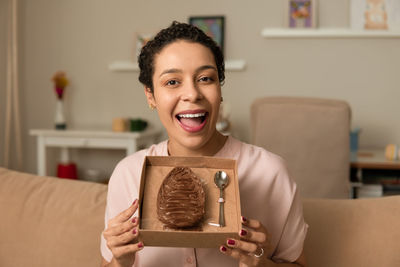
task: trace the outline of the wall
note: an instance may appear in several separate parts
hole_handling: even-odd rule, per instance
[[[52,128],[55,99],[50,78],[56,70],[65,70],[72,82],[66,93],[66,104],[68,112],[68,123],[71,128],[110,128],[112,117],[142,117],[149,120],[154,125],[160,127],[156,114],[147,108],[141,84],[137,81],[137,72],[117,73],[107,71],[108,64],[115,60],[133,59],[135,33],[155,33],[161,28],[168,26],[172,20],[186,21],[190,15],[226,15],[226,46],[225,53],[227,58],[247,60],[247,69],[243,72],[227,72],[227,79],[223,89],[224,101],[231,104],[235,136],[249,142],[249,109],[252,101],[258,97],[272,95],[286,95],[324,97],[343,99],[349,102],[353,111],[353,125],[362,127],[361,146],[381,147],[388,143],[400,143],[400,125],[398,121],[400,92],[398,84],[398,71],[400,67],[400,39],[317,39],[269,40],[261,37],[260,32],[265,27],[279,27],[283,25],[283,0],[264,1],[260,0],[248,1],[185,1],[181,0],[159,1],[57,0],[40,0],[32,1],[22,0],[21,5],[22,50],[23,62],[21,67],[25,128],[24,143],[26,148],[25,169],[30,172],[36,172],[36,152],[35,139],[27,134],[29,128]],[[348,0],[334,1],[320,0],[320,27],[344,27],[348,25]],[[123,156],[123,152],[91,151],[76,151],[75,159],[91,166],[112,166]],[[56,154],[50,151],[51,156],[56,160]]]

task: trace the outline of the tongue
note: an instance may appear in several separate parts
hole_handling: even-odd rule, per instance
[[[190,127],[195,127],[199,126],[202,122],[203,117],[197,117],[195,118],[181,118],[180,121],[183,125]]]

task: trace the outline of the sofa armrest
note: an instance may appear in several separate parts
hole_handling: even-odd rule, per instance
[[[358,266],[400,266],[400,196],[387,197],[370,199],[343,200],[323,199],[307,199],[303,201],[305,221],[309,224],[309,231],[305,243],[305,252],[309,266],[322,266],[326,267],[333,266],[349,267]]]

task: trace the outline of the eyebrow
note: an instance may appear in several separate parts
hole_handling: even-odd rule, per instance
[[[183,73],[183,71],[179,69],[173,68],[169,69],[168,69],[162,72],[159,77],[160,77],[166,74],[173,73]],[[208,69],[212,69],[216,71],[217,71],[217,68],[215,66],[209,65],[203,65],[196,69],[196,72],[198,72]]]

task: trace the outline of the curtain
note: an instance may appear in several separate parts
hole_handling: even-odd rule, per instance
[[[5,106],[5,118],[4,122],[5,126],[0,128],[4,129],[4,144],[3,159],[5,168],[9,168],[11,164],[11,158],[12,156],[16,158],[16,165],[17,169],[22,169],[22,138],[21,133],[20,110],[19,100],[18,65],[18,0],[9,0],[8,2],[7,41],[7,49],[6,83]]]

